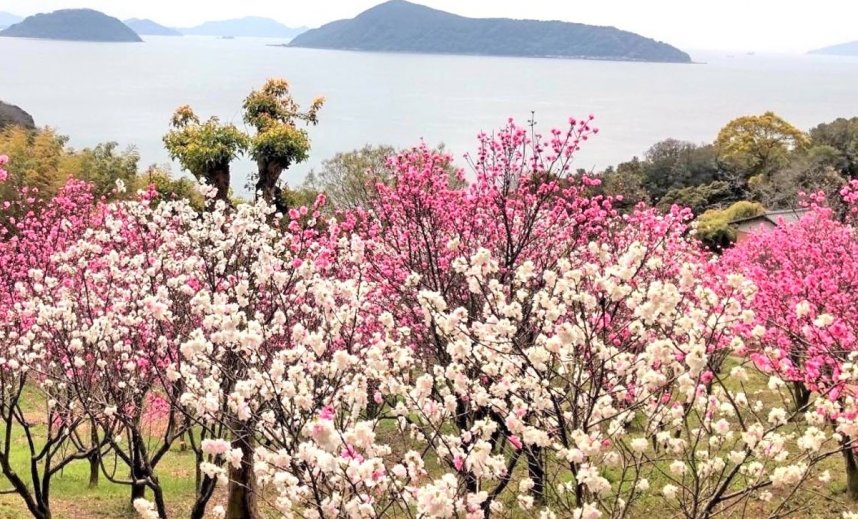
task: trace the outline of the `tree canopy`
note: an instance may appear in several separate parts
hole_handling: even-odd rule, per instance
[[[164,137],[164,143],[171,157],[176,160],[197,179],[205,182],[216,189],[217,198],[228,201],[230,184],[230,163],[248,148],[249,142],[247,135],[234,125],[221,123],[216,116],[202,122],[189,105],[185,105],[177,109],[171,120],[172,129]]]

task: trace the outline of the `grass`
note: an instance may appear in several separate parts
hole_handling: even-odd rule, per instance
[[[58,519],[133,518],[137,516],[130,503],[131,486],[110,482],[104,474],[100,474],[98,487],[89,488],[90,467],[88,460],[79,460],[69,464],[51,479],[50,502],[53,517]],[[193,450],[180,451],[177,443],[168,455],[163,458],[156,469],[170,510],[170,517],[187,517],[193,503],[195,492],[195,462]],[[37,390],[27,387],[22,396],[21,407],[30,422],[35,424],[32,429],[37,449],[44,440],[46,429],[44,422],[44,398]],[[12,436],[12,446],[10,460],[12,467],[25,482],[30,480],[30,454],[24,434],[20,428],[14,428]],[[0,519],[22,519],[31,517],[22,498],[16,493],[3,492],[0,496]],[[109,454],[104,460],[104,464],[119,479],[128,479],[127,466]],[[0,476],[0,491],[11,490],[11,486],[4,476]],[[0,438],[5,430],[0,426]]]
[[[89,488],[89,463],[84,460],[73,462],[53,477],[51,485],[51,506],[54,517],[74,519],[115,518],[136,517],[130,504],[130,486],[110,482],[102,473],[97,488]],[[168,503],[171,507],[171,517],[187,517],[194,498],[194,457],[192,451],[181,452],[174,450],[159,464],[157,471]],[[0,519],[14,519],[30,517],[22,498],[14,493],[0,495]],[[28,476],[29,451],[23,438],[16,438],[12,459],[13,466],[22,478]],[[127,478],[126,467],[118,461],[116,472],[117,478]],[[113,467],[113,458],[105,459],[105,465]],[[11,488],[3,477],[4,489]]]

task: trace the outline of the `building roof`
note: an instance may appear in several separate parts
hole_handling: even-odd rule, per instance
[[[800,219],[808,210],[807,208],[797,208],[791,209],[769,211],[756,216],[742,218],[731,221],[729,225],[735,225],[751,223],[757,221],[766,221],[776,226],[782,219],[785,222],[794,222]]]

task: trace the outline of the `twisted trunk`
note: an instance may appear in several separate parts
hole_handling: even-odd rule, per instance
[[[211,186],[216,189],[216,199],[229,203],[230,175],[230,167],[228,161],[227,163],[219,164],[211,168],[208,172],[208,177],[207,179]]]
[[[284,169],[283,165],[276,161],[272,161],[264,159],[257,160],[258,172],[258,176],[256,184],[256,196],[261,198],[270,204],[274,204],[278,197],[279,191],[277,188],[277,183]]]

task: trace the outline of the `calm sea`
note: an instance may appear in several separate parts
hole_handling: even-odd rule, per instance
[[[691,53],[700,64],[690,65],[371,53],[294,49],[267,46],[275,40],[148,37],[144,44],[79,43],[0,38],[0,99],[21,106],[35,117],[37,124],[52,126],[71,137],[72,146],[83,147],[110,140],[139,148],[143,164],[168,162],[161,140],[173,110],[181,104],[191,104],[199,114],[241,124],[240,104],[246,94],[271,76],[289,78],[299,102],[308,103],[316,94],[328,97],[319,126],[311,129],[313,147],[311,160],[288,171],[290,181],[297,184],[309,170],[333,154],[370,143],[403,146],[418,143],[421,138],[432,144],[443,142],[457,157],[474,149],[475,134],[501,126],[508,116],[525,122],[535,110],[539,129],[563,125],[569,116],[596,115],[601,132],[578,156],[578,167],[598,169],[642,153],[653,143],[668,136],[694,141],[711,141],[721,126],[738,115],[773,110],[804,129],[839,116],[858,116],[858,58],[807,56],[772,56],[703,52]],[[236,187],[253,165],[246,161],[235,166]]]

